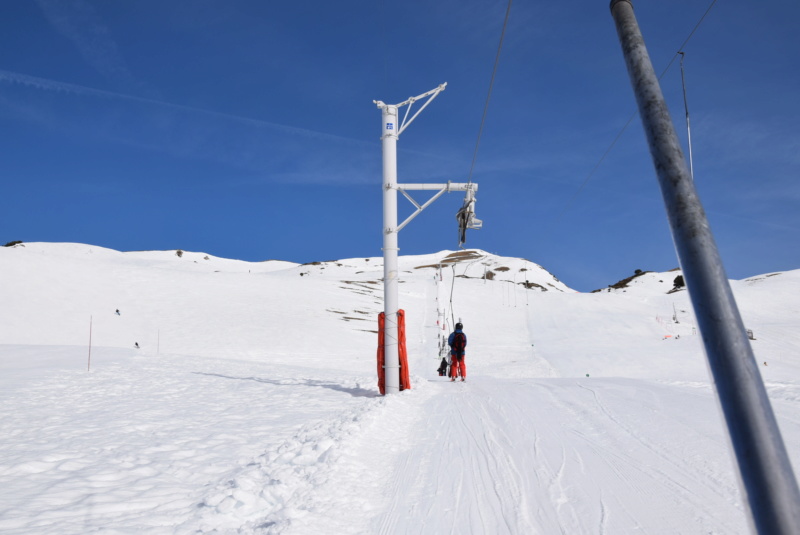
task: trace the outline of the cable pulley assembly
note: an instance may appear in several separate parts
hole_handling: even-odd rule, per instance
[[[459,229],[459,241],[458,245],[461,249],[466,240],[466,229],[478,229],[482,228],[482,220],[478,219],[475,214],[475,207],[476,199],[474,189],[471,187],[466,190],[464,203],[457,213],[456,218]]]

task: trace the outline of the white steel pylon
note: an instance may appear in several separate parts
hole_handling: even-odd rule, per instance
[[[468,193],[462,211],[466,209],[466,215],[457,216],[460,228],[460,246],[463,242],[462,219],[467,228],[480,228],[481,222],[474,217],[474,195],[478,188],[477,183],[415,184],[397,184],[397,141],[399,136],[448,84],[444,83],[436,88],[416,97],[412,97],[401,103],[392,105],[379,101],[373,101],[382,112],[381,136],[383,159],[383,247],[384,269],[384,350],[385,390],[386,394],[399,392],[399,365],[397,313],[399,308],[398,289],[398,233],[414,218],[443,194],[452,191],[464,191]],[[397,194],[399,190],[417,209],[398,226],[397,222]],[[421,206],[407,193],[411,190],[439,191]],[[409,114],[413,102],[428,97],[419,110],[409,118]],[[407,106],[402,122],[398,122],[398,109]]]

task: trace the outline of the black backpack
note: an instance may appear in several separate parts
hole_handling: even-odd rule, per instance
[[[462,332],[456,332],[454,336],[453,341],[452,347],[455,352],[456,356],[460,357],[464,355],[466,344],[466,335]]]

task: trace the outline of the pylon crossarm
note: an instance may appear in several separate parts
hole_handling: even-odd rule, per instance
[[[408,104],[411,104],[416,101],[421,99],[432,95],[437,94],[442,91],[446,88],[447,82],[444,82],[437,87],[422,94],[415,97],[411,97],[405,101],[394,105],[399,108]]]
[[[398,184],[397,189],[418,209],[397,227],[395,231],[398,232],[403,229],[406,225],[443,194],[453,191],[468,191],[468,197],[473,198],[474,193],[478,188],[478,184],[474,183],[449,183],[443,184]],[[422,205],[418,203],[408,194],[406,190],[415,190],[424,191],[439,190],[437,193]]]
[[[432,184],[426,183],[414,184],[410,183],[406,184],[397,184],[397,189],[402,191],[403,190],[439,190],[444,188],[447,192],[458,191],[465,191],[470,190],[477,193],[478,187],[478,183],[453,183],[449,182],[445,184]]]
[[[416,202],[405,190],[401,189],[398,190],[419,210],[423,210],[422,209],[421,205]],[[438,198],[438,193],[437,196]]]
[[[447,83],[445,82],[436,88],[416,97],[411,97],[406,101],[397,105],[398,108],[407,104],[409,106],[407,109],[397,134],[399,136],[433,100],[439,93],[445,89]],[[411,107],[415,101],[419,100],[428,96],[428,99],[416,113],[408,120],[408,117]]]
[[[403,229],[406,225],[443,194],[448,190],[443,188],[427,201],[423,205],[419,205],[404,189],[400,189],[401,193],[414,204],[418,209],[413,213],[402,223],[397,227],[396,231],[398,232]]]

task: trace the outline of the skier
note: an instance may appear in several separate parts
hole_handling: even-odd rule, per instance
[[[455,331],[451,333],[448,339],[448,344],[451,349],[451,381],[455,381],[460,371],[461,381],[465,381],[466,377],[465,350],[467,343],[467,338],[465,333],[463,333],[463,324],[459,322],[455,326]]]

